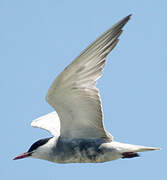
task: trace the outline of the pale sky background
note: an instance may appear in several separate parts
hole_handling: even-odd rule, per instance
[[[165,180],[167,177],[167,155],[166,151],[167,137],[167,40],[167,4],[165,0],[156,1],[152,0],[119,0],[115,1],[109,0],[86,0],[82,1],[72,0],[2,0],[0,2],[0,67],[1,115],[0,174],[0,179],[7,180],[35,180],[33,179],[62,180],[67,179],[72,180],[99,179],[120,180],[142,180],[148,179],[155,180]],[[31,128],[30,123],[32,120],[54,110],[45,102],[45,96],[49,87],[57,75],[85,48],[94,40],[111,26],[130,13],[134,14],[131,19],[125,27],[119,43],[108,57],[103,76],[98,83],[98,87],[100,88],[104,111],[105,125],[106,129],[115,136],[115,140],[128,143],[159,147],[164,148],[160,151],[141,153],[141,157],[132,159],[123,159],[100,164],[69,164],[63,165],[35,159],[28,159],[13,161],[12,158],[21,153],[27,151],[31,144],[39,139],[50,136],[50,134],[40,129]]]

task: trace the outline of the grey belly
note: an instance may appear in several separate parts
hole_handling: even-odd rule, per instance
[[[96,162],[101,162],[105,161],[103,159],[104,153],[103,149],[100,148],[101,144],[105,143],[105,140],[101,139],[74,139],[71,141],[65,140],[61,138],[59,138],[56,146],[53,150],[54,158],[55,156],[54,162],[61,163],[82,163]]]

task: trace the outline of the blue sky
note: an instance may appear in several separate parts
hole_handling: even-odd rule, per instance
[[[51,180],[62,179],[78,180],[93,179],[124,179],[128,180],[155,179],[164,179],[167,177],[165,160],[167,156],[166,149],[167,105],[167,75],[166,34],[167,30],[166,15],[166,1],[136,0],[117,1],[105,0],[102,1],[92,0],[77,1],[71,0],[30,1],[20,0],[11,1],[7,0],[1,0],[0,3],[0,47],[1,51],[0,55],[1,119],[1,158],[0,175],[1,179],[47,179]],[[49,87],[56,76],[85,48],[94,40],[111,26],[122,18],[130,13],[134,14],[131,19],[125,27],[119,43],[108,57],[108,61],[104,71],[103,77],[98,81],[98,87],[100,88],[104,111],[105,125],[106,129],[115,136],[115,140],[127,143],[152,146],[163,147],[161,151],[142,153],[140,158],[136,158],[128,160],[120,160],[99,164],[71,164],[61,165],[41,160],[29,159],[17,161],[12,160],[13,157],[27,150],[33,142],[41,138],[50,136],[50,134],[42,130],[33,128],[29,125],[32,120],[53,110],[45,101],[45,96]]]

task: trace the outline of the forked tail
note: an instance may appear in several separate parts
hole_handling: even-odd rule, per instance
[[[122,158],[130,158],[137,157],[139,156],[138,152],[151,151],[156,150],[160,150],[160,148],[152,147],[142,146],[129,144],[116,142],[113,142],[119,151],[122,155]]]
[[[150,147],[143,146],[133,145],[129,145],[129,148],[133,148],[131,150],[133,151],[127,151],[122,153],[122,158],[128,158],[139,157],[139,154],[137,152],[151,151],[156,150],[160,150],[160,148]]]

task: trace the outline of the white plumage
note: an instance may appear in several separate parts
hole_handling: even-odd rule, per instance
[[[69,139],[78,138],[107,138],[112,139],[112,136],[104,129],[102,108],[101,103],[99,92],[96,86],[96,82],[100,77],[102,73],[106,61],[106,57],[111,50],[115,47],[118,42],[118,38],[122,32],[122,28],[130,17],[127,17],[121,21],[111,28],[101,36],[93,43],[72,62],[55,80],[50,88],[46,97],[47,102],[55,109],[58,114],[60,118],[61,124],[61,136]],[[37,127],[41,125],[38,125],[39,121],[31,123]],[[46,127],[43,126],[44,129],[50,130],[46,124]]]
[[[104,127],[102,107],[99,92],[96,86],[96,82],[100,77],[104,68],[107,56],[116,45],[122,32],[122,28],[130,18],[130,14],[113,26],[96,40],[85,50],[55,79],[48,92],[46,98],[47,102],[55,109],[55,112],[50,113],[35,120],[30,124],[34,127],[42,128],[50,132],[55,137],[42,139],[34,143],[27,152],[16,157],[15,159],[20,159],[26,157],[31,157],[38,158],[60,163],[89,162],[102,162],[114,160],[120,158],[130,158],[138,156],[137,152],[156,150],[160,148],[140,146],[122,143],[114,141],[112,135],[106,131]]]

